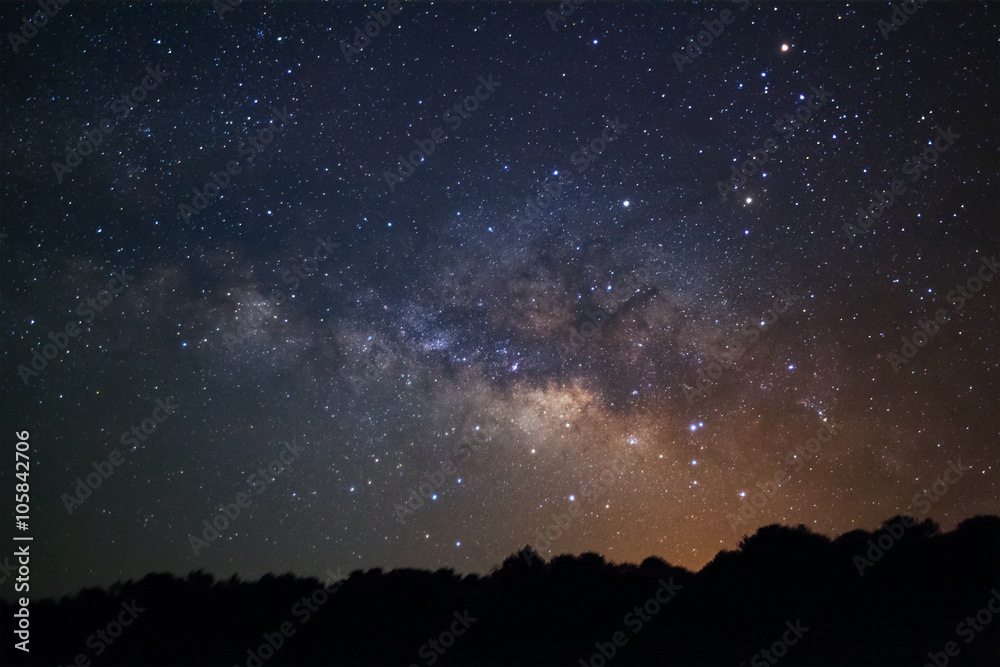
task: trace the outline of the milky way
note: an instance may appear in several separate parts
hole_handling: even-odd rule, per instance
[[[582,4],[562,21],[556,4],[423,4],[341,7],[247,2],[143,5],[67,4],[30,41],[3,49],[3,435],[30,430],[35,561],[40,590],[55,594],[159,571],[205,570],[220,575],[405,566],[486,572],[527,543],[550,555],[593,551],[619,562],[654,556],[695,569],[763,524],[802,524],[829,535],[875,526],[898,512],[932,517],[946,528],[997,505],[997,132],[997,5],[930,2],[894,31],[888,4],[721,3],[717,6]],[[242,492],[251,500],[215,537],[205,526]],[[951,462],[968,472],[944,496],[926,496]],[[35,6],[4,5],[1,24],[13,31]],[[85,480],[113,455],[112,473],[91,490]],[[302,451],[268,471],[292,441]],[[13,470],[3,466],[4,489],[13,489]],[[115,271],[132,277],[108,290]],[[688,40],[711,28],[703,47]],[[171,396],[177,410],[154,412]],[[939,309],[948,316],[925,334]]]

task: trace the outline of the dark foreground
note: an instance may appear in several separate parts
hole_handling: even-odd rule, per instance
[[[11,620],[16,607],[3,602],[2,664],[121,665],[323,665],[327,664],[510,665],[775,665],[1000,665],[1000,517],[971,518],[945,535],[929,520],[918,525],[897,516],[875,533],[856,531],[832,540],[805,530],[770,525],[744,541],[738,552],[723,552],[697,574],[650,557],[640,565],[609,565],[599,555],[560,556],[545,564],[529,549],[510,557],[490,576],[457,576],[450,570],[357,571],[342,579],[331,571],[326,581],[269,575],[256,582],[219,581],[199,572],[182,579],[159,573],[104,589],[88,589],[71,598],[30,603],[30,654],[15,649]]]

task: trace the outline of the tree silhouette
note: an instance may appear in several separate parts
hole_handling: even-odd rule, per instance
[[[161,572],[52,600],[31,601],[31,653],[20,652],[7,640],[0,651],[3,664],[74,664],[79,654],[95,665],[232,665],[429,664],[576,665],[583,664],[686,665],[752,664],[794,627],[803,628],[801,639],[787,648],[786,664],[925,664],[931,655],[945,655],[951,664],[997,664],[1000,659],[1000,622],[983,623],[971,638],[957,634],[963,621],[1000,600],[1000,517],[976,515],[944,534],[933,521],[900,516],[890,518],[874,531],[855,530],[832,540],[800,526],[768,525],[742,540],[737,550],[721,552],[697,574],[650,556],[639,565],[610,563],[601,554],[559,555],[548,562],[527,544],[487,575],[461,575],[449,568],[430,571],[408,569],[355,571],[339,582],[268,573],[253,583],[234,576],[220,581],[200,570],[181,578]],[[95,631],[105,631],[129,603],[142,611],[108,643],[95,641]],[[9,625],[15,607],[3,599],[0,611]],[[949,640],[960,649],[956,657],[941,653]],[[664,602],[655,602],[669,588],[676,591]],[[860,573],[855,559],[871,561]]]

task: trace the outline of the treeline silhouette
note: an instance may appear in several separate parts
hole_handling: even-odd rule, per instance
[[[934,521],[896,516],[874,532],[854,531],[832,540],[803,527],[766,526],[742,540],[737,551],[722,551],[697,574],[650,556],[639,565],[607,563],[601,555],[558,556],[546,563],[530,546],[509,557],[488,576],[459,576],[448,568],[434,572],[410,569],[355,571],[337,583],[270,573],[258,581],[218,580],[200,571],[183,578],[161,573],[60,599],[32,601],[30,655],[15,649],[10,622],[16,607],[3,600],[2,664],[121,665],[557,665],[909,665],[995,665],[1000,663],[1000,614],[979,615],[976,632],[958,627],[990,604],[1000,610],[1000,516],[979,516],[963,521],[954,531],[942,534]],[[110,624],[119,618],[130,623],[113,639]],[[953,642],[958,655],[945,653],[946,643]]]

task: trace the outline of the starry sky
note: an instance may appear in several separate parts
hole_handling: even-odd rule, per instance
[[[34,33],[2,44],[2,223],[2,487],[6,504],[14,493],[13,433],[29,430],[33,593],[58,594],[160,571],[257,577],[269,571],[319,576],[328,569],[421,567],[485,573],[527,543],[547,556],[594,551],[620,563],[654,555],[695,570],[763,524],[802,524],[832,537],[907,512],[951,528],[967,516],[997,512],[998,287],[990,268],[998,249],[998,4],[928,2],[895,27],[889,3],[582,3],[562,17],[557,3],[340,4],[303,2],[227,4],[223,1],[144,4],[69,2]],[[209,542],[204,526],[239,497],[248,506]],[[3,4],[0,25],[13,35],[37,5]],[[942,308],[947,318],[918,349],[903,344]],[[113,471],[84,499],[77,483],[100,469]],[[963,474],[929,500],[951,461]]]

